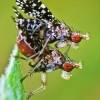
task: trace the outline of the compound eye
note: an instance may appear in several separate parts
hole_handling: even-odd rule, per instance
[[[78,35],[74,35],[71,37],[72,41],[72,42],[77,43],[79,43],[81,41],[82,37]]]
[[[63,65],[63,70],[67,71],[68,72],[72,71],[74,67],[73,66],[71,63],[67,62],[66,61]]]

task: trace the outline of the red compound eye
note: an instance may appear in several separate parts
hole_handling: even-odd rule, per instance
[[[67,62],[63,64],[63,69],[68,72],[72,71],[73,67],[74,69],[73,65],[68,62]]]
[[[81,41],[82,37],[78,35],[73,35],[72,37],[71,35],[72,42],[77,43],[79,43]]]
[[[17,45],[21,53],[27,57],[28,57],[36,53],[35,51],[26,40],[26,37],[21,35],[20,33],[17,37]]]

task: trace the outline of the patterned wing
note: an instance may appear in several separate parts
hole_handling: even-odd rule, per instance
[[[17,9],[17,8],[13,6],[13,9],[15,14],[17,18],[16,20],[13,16],[11,16],[13,20],[15,23],[17,29],[21,29],[22,20],[23,22],[25,19]]]
[[[45,21],[51,22],[55,21],[55,17],[54,16],[44,4],[39,0],[16,0],[16,3],[17,5],[22,11],[31,16],[35,16],[33,17],[35,18],[41,19]]]
[[[23,19],[24,18],[21,14],[17,9],[17,8],[13,6],[13,9],[15,14],[18,19]]]

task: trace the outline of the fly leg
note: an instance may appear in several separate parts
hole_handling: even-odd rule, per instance
[[[65,53],[65,54],[69,54],[68,53],[70,49],[71,45],[70,43]]]
[[[26,61],[32,58],[33,58],[39,54],[40,53],[37,53],[29,57],[25,58]]]
[[[34,30],[31,35],[33,35],[38,28],[41,27],[41,29],[39,31],[39,38],[42,39],[44,38],[45,31],[43,23],[42,23],[38,25]],[[42,49],[43,50],[40,50],[38,57],[42,54],[50,39],[50,37],[48,37]],[[41,42],[41,44],[42,44],[42,43]]]
[[[47,81],[46,77],[46,73],[44,71],[41,75],[42,86],[41,86],[37,89],[31,92],[30,93],[26,99],[27,100],[31,99],[29,98],[31,97],[35,94],[36,94],[46,89],[46,79]]]
[[[31,36],[36,32],[39,27],[40,29],[41,24],[39,24],[33,31],[31,35]]]
[[[34,28],[31,34],[32,37],[37,30],[38,30],[38,31],[40,35],[39,37],[41,38],[41,35],[43,39],[44,37],[45,32],[44,23],[42,22],[40,22],[40,24],[36,26],[35,30]]]
[[[35,69],[39,68],[41,66],[41,62],[44,60],[41,59],[31,71],[30,71],[20,80],[21,82],[33,73],[34,73]]]
[[[38,57],[35,58],[39,58],[40,56],[43,52],[49,41],[51,37],[48,37],[42,49],[43,50],[41,50],[37,53],[25,59],[26,61],[36,56]],[[38,55],[39,56],[37,56],[37,55]]]
[[[38,57],[42,54],[49,41],[50,39],[50,37],[48,37],[45,44],[44,45],[42,49],[39,53]]]
[[[64,52],[65,59],[66,57],[69,62],[73,62],[68,55],[69,49],[70,51],[71,44],[70,44],[67,49],[65,53]]]
[[[38,59],[39,57],[43,52],[48,43],[50,39],[50,37],[48,37],[45,44],[44,45],[41,51],[31,56],[26,58],[18,56],[15,56],[15,58],[19,58],[27,61],[28,60],[35,57],[36,55],[37,57]],[[37,56],[37,55],[38,55],[39,56]]]
[[[12,57],[18,58],[23,60],[27,59],[26,58],[19,56],[14,56]]]
[[[32,58],[36,57],[39,53],[35,53],[35,54],[31,56],[26,58],[19,56],[15,56],[13,57],[17,58],[27,61]]]

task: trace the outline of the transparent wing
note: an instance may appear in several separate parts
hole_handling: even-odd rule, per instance
[[[54,15],[50,12],[48,8],[39,0],[16,0],[16,3],[19,8],[24,12],[27,14],[36,18],[48,21],[53,22],[55,19]]]

